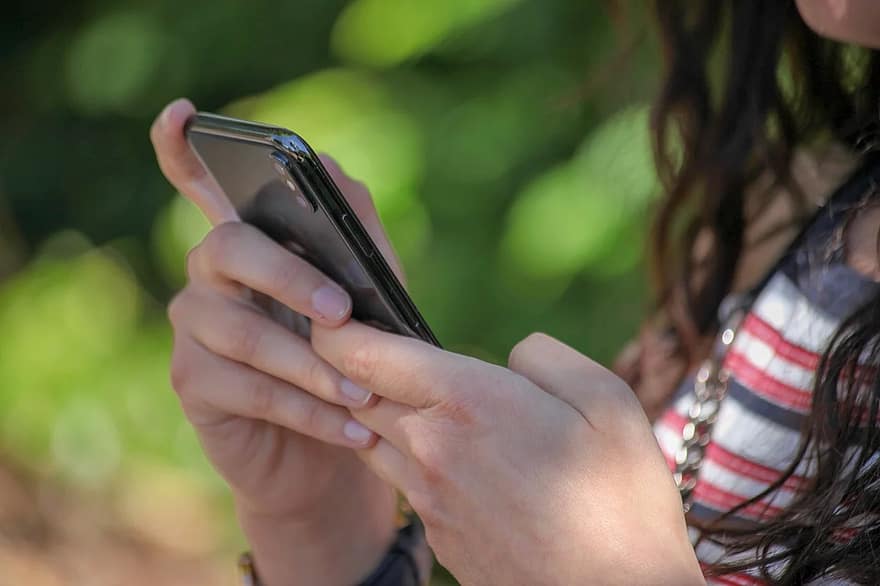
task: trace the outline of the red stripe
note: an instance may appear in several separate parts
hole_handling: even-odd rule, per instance
[[[736,586],[763,586],[766,582],[748,574],[742,573],[717,576],[712,576],[709,580],[709,584],[718,584]]]
[[[731,574],[730,577],[737,581],[741,584],[747,586],[756,586],[765,584],[765,581],[745,573]]]
[[[765,581],[754,576],[748,574],[742,573],[737,575],[743,582],[745,584],[752,586],[760,586],[766,584]]]
[[[734,580],[733,580],[731,576],[714,576],[709,579],[708,582],[709,585],[717,584],[725,586],[740,586],[740,583]]]
[[[726,449],[716,442],[711,442],[707,448],[705,461],[710,461],[736,475],[767,484],[774,482],[782,475],[782,471],[747,458]],[[658,424],[664,426],[676,434],[680,434],[687,420],[684,416],[670,408]],[[808,481],[804,476],[793,475],[782,485],[787,489],[794,491],[798,490]],[[663,453],[671,469],[675,469],[674,454]]]
[[[679,413],[673,408],[669,408],[662,417],[658,424],[667,426],[673,432],[678,435],[682,433],[684,426],[687,422],[687,418]]]
[[[741,383],[757,394],[770,400],[778,405],[800,413],[807,413],[810,409],[812,398],[811,391],[795,387],[782,382],[755,366],[742,354],[735,350],[730,350],[725,361],[725,366],[734,376]]]
[[[713,442],[707,447],[705,459],[737,475],[753,480],[769,484],[778,480],[783,472],[773,468],[754,461],[732,452]],[[793,491],[798,491],[808,480],[804,476],[793,475],[784,482],[783,487]]]
[[[833,532],[832,539],[835,543],[841,544],[850,542],[858,535],[859,531],[853,528],[845,528],[841,529],[838,529]]]
[[[754,313],[750,313],[743,322],[741,329],[773,348],[775,354],[808,370],[814,371],[818,369],[820,358],[819,354],[797,345],[789,341],[776,329]]]
[[[694,491],[694,499],[720,511],[727,511],[739,505],[746,500],[741,496],[722,489],[703,478],[697,485]],[[759,502],[750,505],[739,511],[738,515],[754,519],[764,519],[770,516],[778,515],[783,509],[763,502]]]
[[[789,362],[814,372],[818,370],[822,355],[795,344],[783,337],[781,333],[757,315],[752,313],[747,316],[741,327],[741,331],[746,331],[772,348],[775,354]],[[877,368],[870,366],[862,365],[855,370],[860,380],[872,381],[877,375]],[[841,378],[842,382],[846,381],[848,377],[844,374]]]

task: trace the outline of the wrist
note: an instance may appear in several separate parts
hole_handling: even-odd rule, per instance
[[[255,511],[242,502],[237,502],[236,509],[240,524],[247,538],[258,574],[264,586],[297,586],[305,584],[319,584],[350,586],[367,576],[380,561],[395,537],[396,496],[389,488],[383,487],[383,494],[367,496],[352,494],[350,499],[341,498],[322,504],[321,508],[308,515],[275,515]]]

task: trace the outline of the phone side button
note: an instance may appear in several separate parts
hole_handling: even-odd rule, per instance
[[[348,214],[343,214],[342,221],[348,231],[354,238],[358,247],[365,256],[369,258],[373,257],[373,252],[372,248],[364,239],[359,230],[355,227]]]

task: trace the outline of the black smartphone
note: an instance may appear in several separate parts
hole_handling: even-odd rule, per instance
[[[353,318],[392,332],[420,339],[435,345],[440,345],[407,293],[310,146],[294,132],[285,129],[208,113],[197,113],[186,124],[186,137],[200,160],[217,181],[238,212],[242,220],[255,226],[272,238],[308,261],[347,290],[353,298]]]

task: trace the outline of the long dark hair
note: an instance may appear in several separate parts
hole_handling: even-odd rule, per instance
[[[745,193],[760,178],[772,177],[772,188],[748,195],[762,204],[784,193],[801,204],[806,219],[808,206],[791,171],[795,149],[833,142],[849,147],[856,159],[876,128],[880,103],[880,54],[822,39],[803,23],[793,0],[656,0],[656,12],[666,59],[666,75],[652,115],[657,165],[666,195],[656,217],[653,238],[653,265],[661,306],[684,305],[685,318],[674,325],[707,338],[716,332],[718,306],[731,288],[744,246],[744,232],[747,222]],[[801,447],[792,465],[766,490],[703,528],[703,537],[724,545],[730,553],[759,552],[752,559],[709,567],[710,574],[756,569],[775,584],[800,584],[828,574],[865,584],[880,584],[880,379],[880,299],[873,300],[846,319],[827,347],[816,374],[812,410],[803,428]],[[813,468],[810,483],[782,513],[745,530],[725,521],[741,509],[774,493],[806,459]],[[700,258],[693,254],[699,238]]]

